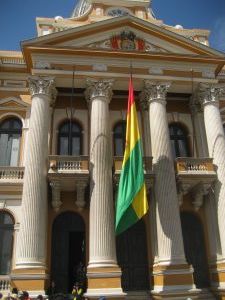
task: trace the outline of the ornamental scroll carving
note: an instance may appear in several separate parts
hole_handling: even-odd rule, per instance
[[[219,85],[221,84],[215,85],[213,85],[201,83],[199,86],[198,95],[200,101],[203,106],[207,104],[211,104],[218,105],[220,104],[218,103],[221,96],[225,96],[225,85]]]
[[[101,98],[108,102],[109,103],[112,97],[112,91],[113,83],[114,81],[110,79],[111,80],[103,80],[87,79],[86,84],[87,82],[87,88],[85,94],[87,101],[92,101],[95,97]]]
[[[166,102],[166,96],[171,83],[167,82],[157,82],[146,80],[144,82],[144,86],[143,95],[145,95],[145,101],[147,101],[149,102],[158,100],[159,101],[167,103]]]
[[[51,104],[54,103],[55,100],[57,95],[57,91],[54,86],[54,79],[53,77],[39,76],[32,76],[28,78],[29,88],[31,96],[38,95],[42,94],[48,96],[51,100]]]

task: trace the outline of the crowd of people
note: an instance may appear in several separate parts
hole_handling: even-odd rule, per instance
[[[10,294],[9,292],[7,296],[3,296],[2,292],[1,294],[0,292],[0,300],[30,300],[30,297],[28,292],[26,291],[19,291],[15,288],[13,288]],[[42,295],[38,295],[36,298],[36,300],[44,300],[44,297]]]
[[[0,293],[0,300],[31,300],[28,292],[26,291],[19,291],[15,288],[13,288],[11,293],[9,293],[6,297],[5,295],[4,298],[2,293]],[[75,283],[73,287],[71,300],[87,300],[87,299],[84,295],[84,291],[82,287],[79,283]],[[44,295],[38,295],[36,298],[36,300],[48,300],[48,298],[44,297],[42,296]],[[58,300],[59,296],[58,298],[57,295],[51,295],[54,296],[50,298],[53,298],[51,299]],[[99,300],[106,300],[106,298],[105,296],[101,296],[100,295]]]

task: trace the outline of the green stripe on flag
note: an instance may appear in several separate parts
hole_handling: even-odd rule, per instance
[[[126,162],[121,172],[118,193],[117,199],[116,216],[116,232],[117,234],[126,229],[136,222],[138,218],[131,206],[132,203],[135,197],[142,187],[144,182],[143,163],[141,145],[139,139],[136,144],[132,150],[129,158]],[[125,225],[125,221],[123,218],[127,220]],[[123,228],[124,223],[126,228]],[[135,219],[135,222],[131,221]]]

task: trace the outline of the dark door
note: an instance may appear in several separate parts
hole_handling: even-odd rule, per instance
[[[194,215],[190,213],[186,212],[181,212],[181,220],[183,237],[185,254],[187,262],[193,266],[194,270],[194,281],[197,288],[204,288],[209,287],[210,282],[209,279],[208,265],[207,261],[204,236],[202,225],[199,219]]]
[[[54,222],[52,232],[52,251],[51,274],[51,278],[55,283],[55,292],[66,293],[71,292],[73,284],[78,280],[77,275],[77,271],[81,264],[84,265],[85,263],[85,228],[83,220],[79,215],[71,212],[67,212],[58,216]]]
[[[129,229],[117,237],[117,253],[118,263],[122,270],[122,287],[124,291],[128,291],[149,290],[150,288],[148,265],[147,250],[146,234],[145,227],[143,220],[141,220],[138,222]]]

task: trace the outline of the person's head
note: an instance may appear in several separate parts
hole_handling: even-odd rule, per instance
[[[3,294],[1,292],[0,294],[0,299],[4,298],[3,297]]]
[[[43,300],[43,296],[42,295],[38,295],[36,299],[39,300]]]
[[[106,300],[106,297],[104,296],[100,296],[99,300]]]
[[[12,290],[12,294],[18,294],[18,289],[14,287]]]
[[[27,291],[23,291],[23,297],[24,299],[28,299],[29,297],[29,293]]]

